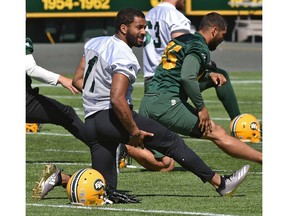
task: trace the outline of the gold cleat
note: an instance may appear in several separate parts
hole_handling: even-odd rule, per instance
[[[60,170],[56,166],[52,164],[47,164],[49,165],[45,165],[44,169],[40,178],[39,181],[37,181],[33,189],[32,198],[38,200],[39,200],[43,199],[45,195],[55,187],[57,182],[59,181],[59,177],[58,177]]]

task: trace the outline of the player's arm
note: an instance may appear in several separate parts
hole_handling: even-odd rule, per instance
[[[136,136],[140,134],[141,133],[134,120],[132,116],[131,111],[129,105],[126,100],[126,93],[128,89],[130,80],[129,82],[129,78],[121,73],[116,73],[113,75],[110,93],[111,102],[113,107],[113,109],[116,115],[122,124],[131,136]]]
[[[25,56],[26,64],[26,71],[27,75],[41,82],[43,82],[51,85],[55,85],[60,84],[65,88],[67,88],[70,92],[74,94],[78,93],[78,91],[72,84],[72,79],[65,77],[61,75],[48,70],[38,65],[37,64],[32,54],[29,54]]]
[[[72,84],[72,79],[68,78],[64,76],[60,75],[57,81],[57,84],[61,84],[63,87],[68,89],[73,94],[78,94],[79,92]]]
[[[192,54],[191,54],[187,56],[186,56],[183,63],[181,71],[181,81],[185,91],[187,95],[198,110],[200,111],[205,105],[200,89],[198,79],[197,81],[197,76],[199,72],[200,68],[200,63],[197,57]]]
[[[200,68],[200,61],[195,55],[191,54],[187,56],[186,56],[183,63],[181,71],[181,79],[182,85],[185,91],[185,92],[197,109],[198,111],[199,122],[200,120],[199,126],[201,129],[201,131],[206,133],[210,132],[212,127],[210,117],[202,96],[197,78]]]
[[[26,71],[27,75],[41,82],[42,82],[53,85],[57,85],[57,82],[60,76],[60,75],[45,69],[37,65],[35,60],[32,54],[29,54],[25,56],[25,61]]]
[[[129,81],[128,77],[121,73],[116,73],[112,76],[112,81],[110,93],[111,102],[115,113],[118,118],[130,135],[130,139],[128,144],[132,145],[136,147],[139,145],[142,148],[144,148],[143,140],[145,136],[153,136],[153,134],[140,130],[136,124],[132,116],[132,111],[131,113],[130,107],[126,100],[126,93],[128,89],[130,81]]]
[[[72,83],[74,87],[78,89],[79,92],[82,92],[83,82],[84,73],[85,67],[85,60],[84,56],[83,56],[80,61],[80,63],[79,63],[77,68],[74,74],[73,81]]]
[[[205,75],[203,78],[204,79],[199,80],[201,83],[201,81],[212,80],[212,82],[216,85],[220,87],[220,86],[224,85],[227,81],[224,75],[221,74],[216,72],[217,70],[217,66],[215,62],[212,61],[211,60],[207,66],[206,65],[205,72],[206,70]]]

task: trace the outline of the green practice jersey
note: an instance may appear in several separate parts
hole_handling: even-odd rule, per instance
[[[149,86],[148,94],[168,94],[174,97],[178,97],[182,100],[186,101],[188,97],[183,88],[181,84],[181,73],[184,73],[182,67],[185,57],[191,55],[198,60],[201,67],[197,69],[189,68],[184,68],[185,72],[190,76],[193,81],[193,87],[200,91],[195,91],[195,97],[200,97],[196,94],[201,94],[199,86],[198,80],[205,77],[205,69],[210,61],[210,52],[205,40],[203,36],[196,32],[195,34],[185,34],[171,40],[163,54],[161,62],[156,69],[155,74]],[[195,103],[194,105],[198,108],[204,104],[201,96],[198,103],[199,107]]]

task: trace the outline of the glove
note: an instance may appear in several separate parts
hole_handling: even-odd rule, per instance
[[[129,203],[140,203],[141,201],[136,196],[132,195],[125,194],[114,191],[114,192],[111,193],[106,197],[114,203],[120,203],[124,204]]]
[[[114,190],[115,191],[112,191],[108,189],[106,189],[107,197],[108,199],[114,203],[120,203],[124,204],[131,203],[140,203],[141,201],[140,199],[133,195],[121,193],[118,190],[118,192]]]

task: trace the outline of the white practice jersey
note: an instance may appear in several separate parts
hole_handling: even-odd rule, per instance
[[[114,73],[121,73],[126,76],[127,76],[130,81],[130,85],[126,95],[126,97],[128,104],[132,105],[131,94],[133,90],[132,84],[135,82],[137,74],[140,70],[140,66],[138,61],[131,48],[123,41],[119,39],[115,36],[107,36],[92,38],[84,45],[85,67],[83,86],[83,99],[85,118],[99,111],[112,108],[110,100],[110,92],[112,81],[112,77]]]
[[[171,35],[175,32],[179,32],[179,31],[187,33],[193,33],[196,31],[192,28],[190,20],[177,10],[175,6],[169,3],[165,2],[161,2],[157,6],[153,8],[147,13],[145,17],[147,22],[146,33],[146,40],[144,45],[143,54],[143,67],[144,77],[149,77],[153,76],[156,68],[159,64],[161,60],[162,55],[167,45],[171,39]]]

